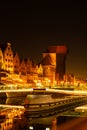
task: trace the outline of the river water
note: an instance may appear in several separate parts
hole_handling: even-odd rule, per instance
[[[26,101],[30,103],[35,103],[39,102],[44,103],[45,101],[45,103],[49,101],[50,102],[55,101],[60,99],[54,99],[50,96],[46,95],[43,96],[39,95],[29,95],[26,97],[20,97],[8,98],[4,98],[0,99],[0,130],[57,130],[57,127],[63,123],[68,121],[69,120],[73,120],[71,119],[75,118],[77,117],[67,116],[54,117],[56,116],[49,117],[39,118],[34,118],[36,119],[29,118],[26,116],[25,115],[25,110],[24,106],[23,106]]]

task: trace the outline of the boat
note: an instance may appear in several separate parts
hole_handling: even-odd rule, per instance
[[[25,97],[30,93],[28,92],[6,92],[6,96],[7,98],[12,97]]]

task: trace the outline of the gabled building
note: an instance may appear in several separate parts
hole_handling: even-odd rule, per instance
[[[48,52],[44,52],[46,53],[43,53],[43,59],[41,60],[39,64],[41,64],[43,69],[43,74],[44,82],[46,79],[49,83],[49,81],[52,83],[56,82],[55,81],[55,70],[56,66],[55,61],[55,53],[53,54],[49,54]],[[53,61],[52,57],[54,57],[54,61]]]
[[[26,66],[27,68],[26,67],[27,72],[26,76],[27,74],[27,82],[29,83],[31,82],[34,83],[32,82],[38,79],[37,68],[36,70],[36,65],[33,60],[32,60],[28,58],[29,59],[25,59]]]
[[[17,74],[19,74],[20,70],[20,58],[17,52],[15,54],[14,52],[13,63],[14,73]]]
[[[65,66],[66,56],[68,51],[66,46],[49,46],[45,52],[43,54],[42,60],[37,64],[32,60],[28,58],[26,58],[20,59],[20,58],[17,52],[15,54],[13,51],[11,45],[11,43],[6,43],[8,44],[0,44],[0,70],[2,70],[2,69],[7,72],[9,72],[10,76],[11,77],[15,77],[15,75],[20,78],[27,83],[32,82],[33,84],[33,81],[37,82],[39,81],[48,83],[53,84],[57,81],[57,83],[64,80],[65,70]]]
[[[15,72],[14,71],[13,64],[13,52],[11,47],[11,43],[6,43],[8,44],[1,44],[0,47],[2,51],[3,55],[3,58],[4,70],[9,71],[11,73]]]
[[[28,81],[26,79],[26,65],[24,59],[21,59],[20,62],[20,78],[24,80],[24,81]]]
[[[59,45],[61,46],[49,46],[47,50],[48,53],[51,54],[55,53],[56,56],[54,57],[56,58],[52,57],[51,56],[52,60],[55,59],[54,61],[55,61],[56,66],[56,70],[55,75],[56,81],[62,81],[64,76],[66,72],[66,58],[68,51],[67,46],[63,45]]]
[[[4,70],[5,66],[4,65],[3,54],[1,48],[0,49],[0,70]]]
[[[65,67],[66,57],[68,50],[67,52],[67,47],[62,45],[63,46],[49,46],[46,51],[46,52],[43,53],[43,57],[40,63],[38,64],[41,64],[43,68],[43,75],[44,79],[47,78],[49,82],[49,79],[52,83],[53,85],[55,82],[59,83],[57,82],[63,81],[63,80],[65,73]]]

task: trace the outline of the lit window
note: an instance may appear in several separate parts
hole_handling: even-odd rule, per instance
[[[50,128],[46,128],[46,130],[50,130]]]
[[[34,129],[33,126],[29,126],[29,130],[33,130]]]
[[[10,65],[8,65],[8,68],[10,68]]]

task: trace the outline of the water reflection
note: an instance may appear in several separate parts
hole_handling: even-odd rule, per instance
[[[17,107],[17,106],[22,105],[23,105],[26,99],[27,99],[32,102],[35,100],[33,99],[36,99],[40,101],[40,97],[41,95],[39,96],[31,95],[25,98],[21,97],[11,98],[4,98],[0,100],[0,105],[2,105],[2,107],[0,109],[0,130],[23,130],[21,129],[26,130],[41,130],[39,129],[44,130],[49,130],[51,129],[50,124],[50,123],[52,119],[53,118],[46,118],[36,119],[32,119],[28,117],[28,119],[25,115],[25,109],[23,108],[14,108],[14,107],[12,108],[13,105]],[[10,108],[6,106],[11,106]],[[41,99],[42,101],[42,96]],[[35,101],[36,103],[36,100]]]
[[[7,99],[8,98],[0,98],[0,104],[5,104]]]
[[[42,97],[40,98],[41,94],[40,96],[33,95],[29,95],[29,96],[25,98],[23,97],[9,98],[5,99],[7,98],[0,99],[0,104],[4,104],[5,106],[1,107],[0,110],[0,130],[57,130],[58,126],[62,123],[67,121],[70,120],[70,116],[69,118],[63,117],[58,117],[58,119],[54,117],[56,116],[51,117],[37,118],[29,118],[29,117],[25,115],[25,111],[24,107],[19,108],[18,106],[20,105],[21,106],[23,105],[26,99],[30,102],[32,103],[32,102],[36,103],[37,99],[40,103],[42,101]],[[13,105],[17,107],[16,108],[12,108],[12,104]],[[44,96],[46,97],[46,103],[48,99],[48,97]],[[5,105],[10,105],[11,107],[5,107],[7,106]],[[49,99],[50,101],[50,96]]]
[[[14,98],[7,98],[5,104],[14,105],[22,105],[24,102],[25,98],[24,97],[20,98],[20,97],[16,99]]]
[[[13,126],[13,121],[16,116],[19,118],[20,118],[22,113],[23,113],[23,110],[17,109],[10,109],[6,108],[2,110],[0,114],[1,123],[0,124],[0,130],[7,130],[14,129],[12,128]]]
[[[51,130],[57,130],[57,118],[54,118],[51,123]]]
[[[38,119],[35,120],[27,118],[24,116],[24,111],[19,109],[14,109],[10,110],[12,109],[7,109],[6,112],[6,116],[4,120],[0,123],[0,130],[41,130],[39,129],[44,130],[55,130],[57,129],[53,129],[57,127],[55,118],[52,122],[52,125],[50,125],[51,123],[50,121],[49,124],[46,124],[46,121],[44,122],[44,120],[47,120],[47,119],[42,120],[44,119],[41,120],[43,121],[39,121],[42,119],[36,120]]]

